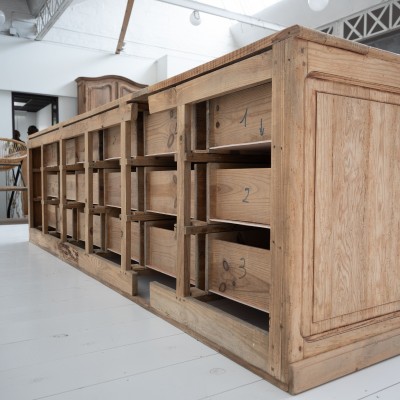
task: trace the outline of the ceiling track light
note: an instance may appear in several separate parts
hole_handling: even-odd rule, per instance
[[[198,10],[195,10],[191,13],[190,17],[190,21],[192,25],[197,26],[201,24],[201,19],[200,14]]]
[[[311,10],[318,12],[321,11],[326,8],[329,2],[329,0],[308,0],[308,4]]]

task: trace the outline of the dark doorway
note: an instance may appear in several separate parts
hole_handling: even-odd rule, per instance
[[[16,114],[29,113],[33,113],[29,115],[35,115],[46,107],[48,107],[47,125],[52,125],[57,124],[59,120],[58,111],[58,97],[35,94],[17,92],[13,92],[12,95],[13,124],[13,130],[19,128],[16,123]],[[31,121],[28,125],[37,125]]]

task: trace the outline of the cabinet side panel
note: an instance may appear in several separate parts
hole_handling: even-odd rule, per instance
[[[315,183],[315,222],[313,323],[320,323],[318,331],[339,327],[349,323],[394,311],[400,309],[393,303],[400,301],[400,281],[399,258],[400,215],[398,203],[400,192],[400,105],[386,102],[385,95],[365,89],[348,89],[340,93],[317,92]]]

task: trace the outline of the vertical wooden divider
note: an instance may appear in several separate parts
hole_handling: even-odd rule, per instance
[[[206,221],[207,217],[206,208],[206,178],[207,168],[206,164],[196,164],[195,166],[196,182],[195,187],[196,193],[190,195],[195,196],[195,219],[202,221]],[[195,255],[196,253],[196,262],[197,276],[196,287],[205,291],[206,273],[206,256],[205,252],[206,242],[206,235],[197,235],[195,244],[196,248]]]
[[[72,211],[72,238],[74,241],[78,241],[79,240],[78,235],[78,217],[79,213],[78,208],[73,208]]]
[[[131,213],[131,144],[131,139],[132,133],[130,127],[136,123],[138,109],[137,104],[133,104],[131,111],[130,121],[123,120],[120,125],[121,145],[121,156],[120,160],[121,174],[121,250],[121,270],[126,271],[131,269],[131,221],[130,217]]]
[[[207,145],[207,106],[208,102],[205,102],[193,105],[191,127],[194,139],[192,146],[194,150],[205,150]],[[190,194],[195,197],[195,219],[202,221],[207,221],[207,210],[206,206],[207,198],[206,188],[207,164],[197,164],[194,166],[195,170],[195,193]],[[195,253],[197,276],[196,287],[205,291],[206,279],[206,235],[197,235],[195,245],[196,246]]]
[[[282,180],[283,172],[283,135],[285,110],[284,93],[284,75],[286,71],[286,41],[275,45],[273,50],[272,105],[272,110],[280,110],[277,112],[273,113],[272,126],[271,172],[272,176],[272,191],[271,206],[274,211],[271,222],[271,236],[270,241],[272,270],[271,271],[271,295],[270,318],[269,334],[270,334],[269,346],[268,373],[281,380],[282,370],[282,336],[283,332],[281,327],[283,327],[282,321],[283,307],[282,301],[283,293],[283,268],[280,267],[283,263],[283,201],[284,201],[283,194]]]
[[[144,156],[144,129],[143,112],[140,114],[138,114],[137,120],[133,127],[132,131],[132,135],[136,135],[136,155],[140,156]],[[145,211],[145,167],[136,167],[137,184],[136,191],[137,189],[138,211]],[[139,238],[140,242],[139,247],[139,265],[145,266],[145,222],[140,220],[139,225]]]
[[[60,238],[63,243],[67,240],[67,226],[66,207],[65,209],[66,203],[66,144],[64,139],[60,139],[59,144],[60,153],[59,166],[59,202],[60,224],[60,233],[61,237]]]
[[[177,149],[177,255],[176,278],[176,295],[179,297],[186,297],[190,295],[190,235],[185,235],[185,227],[190,225],[191,172],[191,162],[185,160],[185,156],[191,149],[191,105],[179,105],[177,108],[177,134],[178,138]]]
[[[271,222],[271,281],[270,334],[269,347],[268,372],[282,382],[290,382],[289,363],[302,358],[303,346],[301,334],[296,326],[300,326],[300,314],[294,317],[292,304],[301,304],[302,246],[303,190],[303,164],[304,118],[303,101],[304,83],[307,73],[307,48],[303,43],[293,37],[285,41],[275,44],[273,49],[272,108],[274,110],[272,122],[272,190],[271,207],[274,211]]]
[[[304,149],[305,143],[305,119],[309,112],[305,107],[305,90],[304,86],[308,73],[308,43],[298,38],[292,38],[287,41],[286,65],[288,69],[285,75],[285,102],[284,109],[286,114],[284,120],[285,126],[282,130],[283,138],[283,159],[284,173],[282,177],[282,182],[286,183],[284,195],[284,223],[282,235],[284,239],[283,246],[284,262],[281,266],[283,270],[283,293],[282,302],[285,306],[283,312],[284,340],[283,347],[283,355],[285,362],[282,369],[282,374],[289,382],[289,387],[292,391],[293,380],[291,379],[290,364],[304,359],[304,340],[301,330],[301,312],[297,312],[294,307],[290,307],[289,302],[300,306],[302,302],[303,256],[303,247],[305,242],[304,233],[304,220],[307,216],[304,205],[305,191]]]
[[[48,231],[48,217],[46,199],[47,201],[47,172],[45,168],[44,145],[41,145],[41,194],[42,216],[42,233],[47,235]]]
[[[84,135],[85,147],[84,149],[85,153],[85,163],[84,161],[85,169],[85,251],[89,254],[93,253],[93,215],[92,211],[93,207],[93,169],[92,165],[93,159],[93,139],[92,132],[85,131]]]
[[[34,228],[34,209],[33,180],[33,151],[35,151],[31,148],[28,148],[27,162],[28,164],[28,180],[27,184],[28,190],[28,216],[29,228]]]
[[[100,213],[100,245],[102,253],[107,251],[107,213]],[[105,206],[104,176],[104,169],[100,168],[97,173],[98,187],[98,198],[99,206]],[[98,153],[100,161],[104,160],[104,130],[102,129],[98,131]]]

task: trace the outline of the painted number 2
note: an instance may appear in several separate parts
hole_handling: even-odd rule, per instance
[[[250,193],[250,189],[249,187],[245,187],[244,189],[245,193],[245,197],[243,198],[242,202],[247,203],[249,203],[248,198]]]

